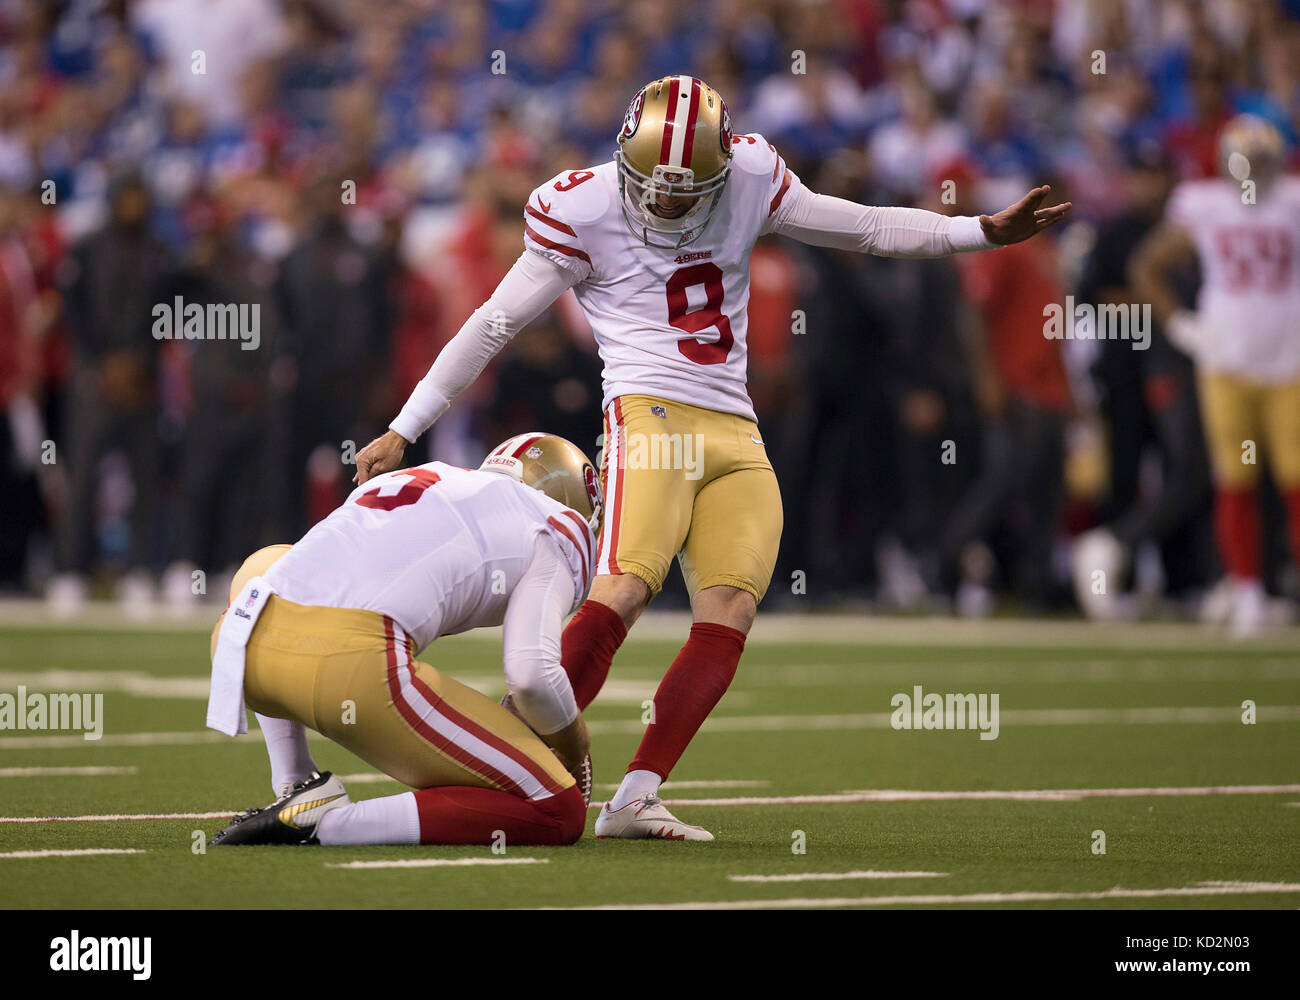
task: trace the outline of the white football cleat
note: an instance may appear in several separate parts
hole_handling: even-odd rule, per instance
[[[1236,595],[1232,578],[1225,575],[1204,595],[1199,605],[1198,618],[1201,624],[1218,626],[1227,625],[1233,614]]]
[[[198,568],[195,564],[187,560],[176,560],[169,564],[164,572],[161,583],[161,592],[164,604],[174,609],[191,607],[199,602],[194,589],[194,575]]]
[[[1072,546],[1072,578],[1076,599],[1085,616],[1091,620],[1106,621],[1120,620],[1128,616],[1118,593],[1121,578],[1129,563],[1129,555],[1125,546],[1106,528],[1097,528],[1080,535]],[[1103,574],[1098,582],[1093,579],[1096,572]],[[1097,594],[1095,583],[1100,583],[1102,592]]]
[[[58,617],[72,617],[82,610],[88,598],[88,590],[85,578],[77,574],[63,573],[53,577],[49,582],[46,593],[46,599],[52,614]]]
[[[149,617],[152,611],[156,595],[156,590],[152,574],[141,568],[136,568],[129,571],[118,580],[115,590],[118,603],[126,617],[139,619]]]
[[[1268,596],[1261,582],[1256,579],[1233,579],[1233,605],[1228,624],[1232,635],[1243,638],[1259,634],[1269,623],[1269,603]]]
[[[671,814],[663,804],[659,796],[653,793],[646,793],[617,810],[611,810],[609,802],[604,803],[594,824],[594,837],[599,838],[654,839],[701,841],[713,841],[713,835],[703,828],[683,823]]]

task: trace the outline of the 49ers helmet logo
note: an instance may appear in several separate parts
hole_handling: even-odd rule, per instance
[[[640,123],[644,103],[645,93],[642,89],[633,98],[626,111],[620,137],[627,138],[634,136]]]
[[[594,468],[589,464],[585,464],[583,468],[583,475],[584,483],[593,513],[592,518],[592,527],[594,532],[599,526],[603,502],[603,493],[600,481]]]
[[[720,128],[720,140],[723,151],[729,155],[733,137],[731,123],[728,109],[725,101],[719,97],[721,105]]]

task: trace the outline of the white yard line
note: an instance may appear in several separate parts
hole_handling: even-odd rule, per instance
[[[64,857],[94,855],[117,855],[146,853],[143,849],[136,849],[88,848],[84,849],[30,850],[24,851],[0,852],[0,859],[27,859],[53,857]]]
[[[1176,657],[1133,659],[1055,659],[1035,657],[1032,663],[997,661],[959,657],[919,656],[905,660],[879,659],[872,647],[865,647],[863,659],[855,662],[802,662],[793,658],[781,664],[748,664],[745,673],[746,684],[761,687],[827,687],[879,685],[893,682],[907,684],[922,676],[929,687],[937,687],[940,678],[977,676],[982,687],[993,688],[1000,684],[1160,684],[1183,681],[1239,681],[1245,678],[1265,680],[1300,678],[1300,657],[1263,657],[1247,660],[1227,658],[1220,651],[1194,658],[1181,654]]]
[[[1090,789],[978,791],[870,790],[830,794],[758,797],[665,799],[665,804],[672,806],[762,806],[775,805],[882,803],[939,800],[1005,799],[1014,800],[1069,801],[1087,798],[1106,798],[1186,796],[1300,794],[1300,784],[1279,785],[1244,785],[1149,787]],[[239,809],[211,812],[122,814],[98,814],[74,816],[0,817],[0,823],[135,821],[226,818],[238,814]],[[588,808],[598,809],[604,804],[594,800]]]
[[[541,864],[549,863],[550,859],[525,857],[521,858],[494,857],[490,858],[431,859],[412,859],[365,861],[354,861],[343,863],[326,863],[324,867],[344,869],[380,869],[403,868],[449,867],[498,865]]]
[[[652,904],[608,904],[586,907],[570,907],[565,909],[613,910],[736,910],[791,908],[839,908],[860,906],[941,905],[985,905],[989,904],[1158,898],[1300,893],[1300,883],[1244,882],[1219,882],[1181,888],[1139,889],[1114,888],[1096,892],[1031,892],[908,895],[717,901]]]
[[[757,788],[770,786],[771,782],[762,780],[687,780],[681,781],[671,780],[664,783],[660,788],[673,790],[686,789],[734,788]],[[615,789],[619,788],[619,783],[597,783],[595,787],[606,789]]]
[[[1001,709],[998,722],[1002,728],[1023,726],[1240,723],[1242,708],[1235,706],[1191,706],[1114,709]],[[892,712],[875,713],[802,715],[715,716],[708,718],[702,728],[703,733],[824,730],[891,729]],[[597,720],[588,722],[588,730],[594,734],[625,734],[642,732],[645,726],[637,720]],[[1256,711],[1256,722],[1290,722],[1300,720],[1300,706],[1260,706]],[[909,737],[919,731],[903,731]]]
[[[1043,648],[1196,649],[1230,651],[1243,649],[1291,652],[1300,644],[1300,627],[1279,628],[1249,640],[1235,638],[1223,631],[1186,622],[1093,623],[1072,619],[997,619],[972,621],[943,617],[873,616],[860,612],[806,614],[761,612],[747,640],[749,644],[779,643],[803,645],[854,644],[943,647],[980,645]],[[0,627],[56,630],[74,636],[86,631],[153,631],[210,633],[221,608],[215,604],[181,612],[159,608],[146,618],[128,618],[114,602],[92,601],[71,617],[54,614],[42,600],[0,599]],[[636,638],[679,642],[688,634],[692,621],[688,611],[651,611],[642,615],[631,634]],[[456,642],[500,642],[498,631],[486,629],[469,638],[457,637]]]
[[[1192,724],[1240,723],[1241,709],[1236,706],[1175,706],[1115,709],[1002,709],[999,714],[1000,727],[1075,725]],[[880,713],[732,716],[714,716],[705,721],[702,733],[828,730],[890,729],[892,715],[889,711]],[[0,750],[83,748],[90,742],[99,747],[165,746],[223,742],[231,739],[211,730],[107,734],[95,741],[87,741],[82,734],[59,736],[0,736]],[[1257,723],[1300,722],[1300,705],[1262,705],[1255,710]],[[639,719],[623,720],[597,720],[587,723],[590,731],[597,734],[641,733],[645,728]],[[236,738],[242,741],[261,742],[261,733],[254,731]],[[319,734],[308,732],[309,739],[324,740]],[[917,731],[904,731],[904,738],[911,738]]]
[[[765,797],[757,796],[726,798],[686,798],[664,799],[666,806],[738,806],[880,803],[923,801],[1001,800],[1051,801],[1075,801],[1087,798],[1164,797],[1196,797],[1218,795],[1259,795],[1300,793],[1300,784],[1271,785],[1179,786],[1094,789],[941,791],[915,790],[865,790],[823,794]],[[598,809],[604,804],[593,801],[588,808]]]
[[[206,673],[201,676],[157,676],[140,671],[86,670],[51,669],[42,671],[0,671],[0,690],[12,689],[22,684],[30,691],[83,691],[103,693],[122,693],[138,697],[190,699],[208,699],[210,678]]]
[[[0,817],[0,824],[9,823],[78,822],[92,822],[174,820],[212,819],[219,818],[230,819],[243,810],[233,809],[213,812],[175,813],[117,814],[98,814],[67,816]]]
[[[169,746],[227,742],[232,738],[214,731],[204,730],[166,732],[137,732],[103,735],[99,740],[87,741],[82,734],[66,736],[0,736],[0,750],[86,748],[158,746]],[[242,742],[262,742],[262,736],[255,726],[253,731],[235,738]],[[309,738],[325,739],[309,731]]]
[[[199,676],[161,676],[138,671],[86,670],[57,670],[39,671],[0,671],[0,692],[12,691],[21,685],[31,692],[80,691],[118,694],[145,699],[208,700],[211,680],[206,673]],[[658,683],[653,680],[616,680],[606,682],[601,691],[601,704],[638,706],[655,695]],[[496,700],[507,690],[504,674],[457,674],[458,681]]]
[[[388,782],[401,783],[385,774],[374,772],[361,773],[337,776],[346,784],[371,784]]]
[[[1289,794],[1300,791],[1300,784],[1284,785],[1250,785],[1131,787],[1087,789],[1028,790],[926,791],[866,790],[844,792],[847,796],[862,797],[861,801],[890,802],[936,800],[982,800],[1072,801],[1093,798],[1192,797],[1223,795],[1256,795]]]
[[[935,878],[948,877],[949,873],[921,871],[889,871],[863,870],[837,873],[798,873],[775,875],[727,875],[728,881],[744,883],[785,883],[790,882],[855,880],[925,878]]]
[[[63,776],[109,776],[132,775],[138,773],[138,768],[131,766],[69,766],[65,767],[22,767],[0,768],[0,778]]]

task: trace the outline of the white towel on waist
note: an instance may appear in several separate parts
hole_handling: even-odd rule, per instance
[[[267,601],[275,592],[260,575],[249,580],[232,601],[219,629],[217,645],[212,658],[212,672],[206,725],[233,737],[248,732],[244,695],[244,680],[246,647],[254,627]]]

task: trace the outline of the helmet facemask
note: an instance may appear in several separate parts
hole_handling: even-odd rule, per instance
[[[714,214],[730,174],[733,138],[729,115],[722,97],[696,77],[674,76],[652,81],[633,96],[618,135],[614,158],[618,172],[621,207],[627,226],[647,246],[672,250],[697,242]],[[690,199],[691,203],[677,216],[669,217],[656,210],[656,202],[663,198]]]
[[[698,184],[694,182],[694,172],[690,168],[656,165],[652,175],[644,174],[629,163],[620,150],[615,150],[615,160],[618,168],[622,210],[628,226],[646,245],[663,249],[678,249],[698,239],[711,219],[729,175],[730,163],[713,177]],[[663,195],[676,198],[691,198],[694,202],[680,216],[670,218],[657,215],[652,208],[656,200]],[[664,238],[662,242],[653,241],[651,234]]]

